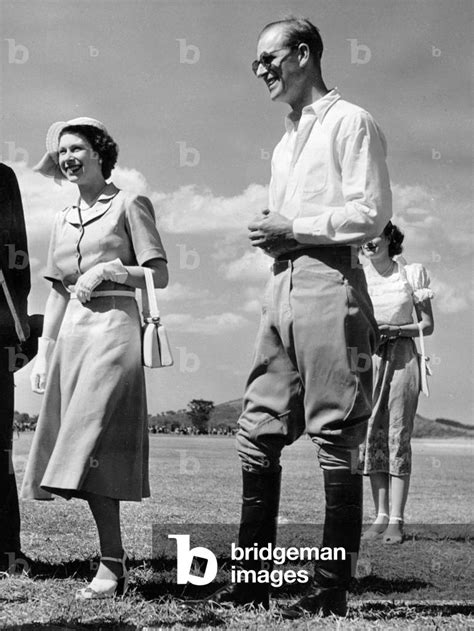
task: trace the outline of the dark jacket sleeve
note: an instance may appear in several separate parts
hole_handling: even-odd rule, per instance
[[[21,196],[16,176],[13,170],[4,164],[0,164],[0,265],[22,325],[27,333],[27,300],[30,289],[30,271],[27,238]],[[0,335],[3,341],[7,338],[13,342],[17,341],[13,318],[5,298],[4,291],[0,288]]]

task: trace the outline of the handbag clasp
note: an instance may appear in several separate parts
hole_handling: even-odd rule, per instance
[[[154,317],[151,316],[144,318],[145,323],[152,324],[159,324],[160,322],[160,317]]]

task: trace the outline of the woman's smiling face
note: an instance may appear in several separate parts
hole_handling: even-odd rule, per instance
[[[99,155],[92,148],[89,142],[80,135],[66,132],[60,138],[58,150],[58,156],[60,169],[68,181],[77,184],[84,184],[96,180],[98,176],[103,178],[102,174]]]

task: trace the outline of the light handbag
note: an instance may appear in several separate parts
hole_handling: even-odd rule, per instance
[[[430,367],[428,363],[430,358],[425,355],[424,337],[422,327],[419,321],[418,323],[419,335],[419,339],[420,349],[421,353],[418,353],[418,359],[420,374],[420,390],[425,396],[429,397],[429,388],[427,378],[428,376],[432,376],[432,372]]]
[[[432,376],[432,372],[428,363],[430,358],[425,354],[424,336],[421,324],[418,320],[418,316],[415,308],[414,313],[414,320],[417,324],[419,332],[419,339],[420,353],[417,353],[419,369],[420,383],[420,390],[425,396],[429,397],[430,393],[427,378],[428,376]],[[401,273],[413,293],[413,289],[407,277],[405,269],[406,261],[401,257],[397,257],[397,261]]]
[[[151,268],[143,268],[145,273],[146,289],[141,291],[144,323],[142,333],[142,362],[144,366],[151,368],[157,368],[171,366],[173,365],[173,359],[165,328],[160,320],[160,315],[156,300],[155,289],[153,281],[153,273]]]

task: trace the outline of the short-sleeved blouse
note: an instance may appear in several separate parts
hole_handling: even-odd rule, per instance
[[[430,287],[430,279],[427,271],[422,264],[405,265],[399,261],[395,261],[397,268],[389,277],[381,276],[370,263],[364,266],[369,294],[373,304],[376,321],[380,324],[390,324],[399,326],[413,322],[413,312],[414,304],[433,298],[433,293]]]
[[[81,211],[78,206],[71,206],[59,212],[56,216],[49,248],[48,260],[44,276],[48,281],[60,280],[67,287],[75,284],[79,276],[97,264],[110,261],[119,258],[124,265],[142,265],[153,258],[166,259],[166,254],[156,227],[153,207],[148,198],[119,190],[111,182],[106,187],[94,205],[89,209]]]

